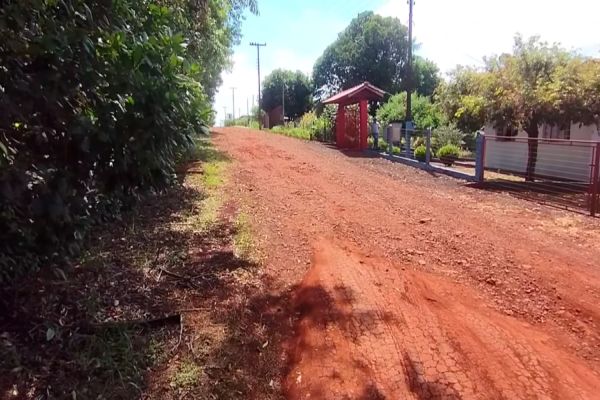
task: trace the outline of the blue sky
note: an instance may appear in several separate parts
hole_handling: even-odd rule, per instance
[[[437,63],[443,73],[450,71],[457,65],[480,65],[483,56],[510,51],[515,33],[519,32],[526,36],[537,35],[550,42],[559,42],[565,47],[576,50],[587,55],[600,56],[600,38],[597,34],[600,24],[597,19],[600,14],[600,0],[465,0],[415,0],[414,17],[414,34],[419,45],[419,54]],[[257,93],[256,49],[248,45],[250,41],[266,42],[268,46],[261,48],[261,79],[276,68],[299,70],[310,73],[315,60],[359,12],[370,10],[385,16],[396,16],[406,25],[408,18],[407,0],[258,0],[260,15],[248,15],[242,26],[242,43],[234,49],[233,68],[223,74],[223,83],[214,103],[218,124],[224,119],[224,106],[230,115],[232,108],[232,94],[231,87],[235,87],[235,115],[246,114],[246,106]]]

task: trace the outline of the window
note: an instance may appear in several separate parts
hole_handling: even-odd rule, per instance
[[[570,140],[570,125],[564,126],[566,127],[561,127],[557,125],[544,124],[542,130],[542,138],[547,139],[559,139]]]

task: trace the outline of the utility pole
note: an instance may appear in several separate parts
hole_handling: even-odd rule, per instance
[[[408,36],[408,66],[406,79],[407,83],[406,89],[407,91],[407,96],[405,126],[409,121],[412,125],[412,103],[411,99],[413,79],[413,47],[412,33],[413,25],[413,12],[414,0],[408,0],[409,8]]]
[[[235,120],[235,92],[236,88],[234,87],[229,88],[232,90],[232,119]]]
[[[228,119],[227,117],[226,106],[223,106],[224,114],[224,121],[223,125],[225,126],[226,124],[227,119]]]
[[[249,128],[250,122],[249,124],[250,119],[249,104],[249,100],[247,96],[247,111],[246,118],[247,122],[246,123]]]
[[[251,42],[250,44],[251,46],[255,46],[257,50],[257,59],[258,81],[258,117],[257,115],[259,126],[259,131],[262,127],[261,114],[260,110],[261,96],[261,86],[260,63],[260,47],[265,47],[267,43],[263,43]]]
[[[284,126],[285,124],[285,82],[283,82],[282,87],[282,120]]]

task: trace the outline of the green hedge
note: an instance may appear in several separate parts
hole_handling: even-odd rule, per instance
[[[213,118],[211,102],[220,81],[219,75],[227,65],[232,45],[239,39],[239,22],[244,8],[254,2],[247,0],[167,0],[159,2],[85,0],[6,0],[0,6],[0,37],[11,39],[0,41],[0,230],[0,284],[39,265],[46,265],[78,252],[89,228],[96,222],[115,217],[125,208],[131,207],[140,194],[158,190],[174,182],[174,164],[191,144],[194,136],[206,131]]]

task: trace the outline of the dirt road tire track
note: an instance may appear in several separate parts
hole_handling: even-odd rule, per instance
[[[289,368],[284,383],[288,399],[438,399],[596,399],[600,388],[598,370],[600,349],[599,274],[590,259],[599,259],[598,230],[589,230],[589,221],[574,222],[572,228],[590,232],[580,240],[548,225],[552,218],[567,218],[562,215],[528,210],[521,204],[507,204],[505,196],[484,194],[403,167],[391,166],[383,173],[378,162],[345,156],[324,146],[242,129],[227,129],[218,134],[215,142],[235,159],[236,181],[250,206],[267,258],[267,272],[285,288],[295,286],[293,310],[298,322],[288,342]]]

